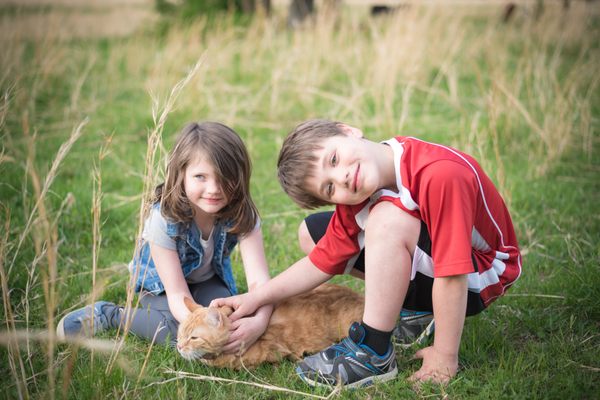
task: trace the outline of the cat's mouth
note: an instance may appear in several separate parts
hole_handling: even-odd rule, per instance
[[[219,354],[211,353],[193,352],[188,352],[179,350],[180,355],[184,358],[188,360],[201,360],[199,361],[208,360],[212,360],[219,356]]]
[[[199,358],[206,360],[211,360],[215,359],[218,355],[213,353],[205,353]]]

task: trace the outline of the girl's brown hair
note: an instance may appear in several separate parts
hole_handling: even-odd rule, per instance
[[[252,200],[249,189],[251,172],[251,162],[244,144],[240,137],[231,128],[216,122],[189,123],[183,128],[169,156],[165,182],[157,186],[155,190],[155,201],[160,202],[162,215],[174,222],[192,223],[193,219],[193,209],[187,198],[184,187],[185,171],[188,165],[201,155],[206,156],[214,168],[220,186],[227,201],[227,205],[217,214],[218,221],[233,221],[229,232],[242,235],[250,232],[255,227],[258,220],[258,211]]]

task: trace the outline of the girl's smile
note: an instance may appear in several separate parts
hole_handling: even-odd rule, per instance
[[[220,204],[223,200],[223,198],[219,197],[212,198],[208,197],[203,197],[202,199],[207,203],[213,205]]]
[[[217,213],[227,205],[227,199],[222,191],[220,183],[212,165],[205,157],[201,157],[187,165],[185,172],[185,176],[184,187],[186,196],[196,212],[211,214]]]

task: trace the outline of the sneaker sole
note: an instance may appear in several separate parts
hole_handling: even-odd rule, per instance
[[[401,348],[406,349],[411,347],[415,345],[420,345],[424,343],[427,339],[430,335],[431,336],[434,331],[435,327],[435,321],[433,318],[430,323],[427,326],[415,340],[411,343],[395,343],[395,346]]]
[[[66,338],[65,332],[64,329],[64,321],[66,317],[66,314],[59,322],[56,329],[56,334],[58,339],[63,340]]]
[[[394,368],[394,369],[384,374],[373,376],[368,377],[350,384],[343,385],[344,388],[350,389],[367,387],[379,382],[379,383],[391,380],[395,378],[398,372],[397,367]],[[300,367],[297,367],[296,370],[297,375],[305,382],[311,386],[316,387],[323,387],[330,388],[335,386],[328,384],[322,382],[316,381],[306,376],[300,369]]]

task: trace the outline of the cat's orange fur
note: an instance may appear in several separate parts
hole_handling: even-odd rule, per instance
[[[198,359],[210,365],[218,367],[239,368],[243,365],[249,368],[255,367],[264,362],[277,362],[284,358],[298,360],[302,355],[315,353],[340,340],[345,336],[352,322],[361,320],[364,307],[364,297],[348,288],[339,285],[325,284],[309,292],[287,299],[276,305],[266,331],[241,357],[227,354],[220,354],[223,346],[227,343],[229,335],[229,316],[232,312],[231,308],[223,307],[219,309],[202,307],[186,297],[185,302],[191,314],[178,328],[178,350],[183,357],[189,359]]]

